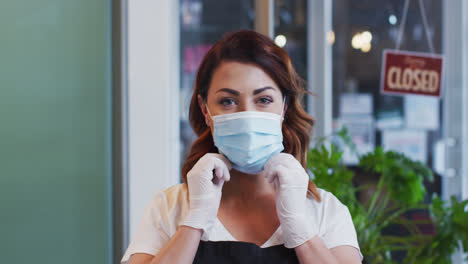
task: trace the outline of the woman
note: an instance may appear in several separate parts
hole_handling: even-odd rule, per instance
[[[199,137],[194,143],[182,169],[183,183],[156,194],[146,210],[137,232],[121,263],[279,263],[361,263],[362,257],[360,253],[355,230],[348,209],[330,193],[315,187],[305,171],[306,157],[313,120],[302,108],[300,98],[306,92],[285,51],[277,46],[268,38],[253,31],[244,30],[228,34],[207,53],[199,68],[190,107],[190,119],[192,127]]]

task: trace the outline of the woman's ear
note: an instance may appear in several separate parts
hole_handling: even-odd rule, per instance
[[[201,96],[202,95],[198,95],[197,100],[198,98],[198,103],[202,113],[204,116],[206,125],[210,127],[211,127],[211,119],[208,113],[206,104]]]

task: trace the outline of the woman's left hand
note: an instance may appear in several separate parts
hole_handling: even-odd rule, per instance
[[[265,164],[263,173],[269,182],[275,184],[276,190],[276,206],[278,217],[280,221],[283,234],[285,247],[290,248],[294,248],[304,243],[314,237],[318,233],[317,226],[313,221],[306,205],[307,201],[307,194],[309,178],[307,173],[294,156],[286,153],[279,153],[274,156]]]

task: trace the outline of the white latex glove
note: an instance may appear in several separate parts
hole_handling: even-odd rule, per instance
[[[206,231],[212,226],[216,218],[220,203],[222,187],[225,181],[230,181],[230,175],[229,171],[232,167],[229,161],[222,155],[214,153],[208,153],[201,157],[187,174],[187,180],[189,192],[189,211],[187,216],[181,224]]]
[[[283,233],[285,247],[290,248],[294,248],[306,242],[318,234],[317,226],[308,215],[311,215],[306,206],[307,200],[307,194],[309,178],[306,172],[299,162],[291,154],[279,153],[274,156],[268,161],[264,167],[264,175],[270,183],[274,182],[276,191],[276,209]]]

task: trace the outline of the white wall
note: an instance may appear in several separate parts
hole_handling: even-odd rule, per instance
[[[178,48],[179,38],[178,1],[172,0],[130,0],[128,4],[128,74],[129,162],[129,235],[131,239],[134,235],[144,209],[156,191],[166,188],[179,182],[179,117],[178,113],[179,81],[178,75],[179,69],[179,55]]]

